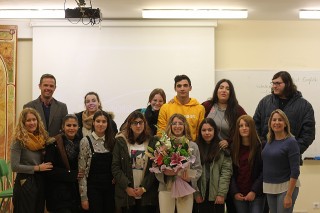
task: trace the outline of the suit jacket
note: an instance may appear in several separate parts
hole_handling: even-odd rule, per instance
[[[68,113],[67,107],[65,103],[60,102],[53,98],[50,109],[50,115],[49,119],[48,126],[46,126],[45,117],[44,111],[43,110],[42,103],[39,96],[39,98],[32,101],[24,105],[23,108],[28,108],[26,107],[34,108],[39,114],[45,127],[48,132],[50,137],[52,137],[58,134],[61,128],[62,122],[62,120]]]

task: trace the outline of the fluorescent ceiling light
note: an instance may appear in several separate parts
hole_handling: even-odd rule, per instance
[[[244,19],[248,17],[248,11],[246,10],[226,10],[220,9],[222,10],[214,9],[143,9],[142,13],[142,17],[145,18],[150,18],[171,19]]]
[[[302,19],[320,19],[320,10],[300,10],[299,14],[299,18]]]
[[[6,19],[17,18],[64,18],[65,14],[64,10],[62,9],[0,9],[0,18]]]

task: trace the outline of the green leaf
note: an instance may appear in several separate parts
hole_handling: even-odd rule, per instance
[[[154,149],[149,146],[147,148],[149,152],[154,153]]]
[[[187,157],[189,156],[188,152],[184,149],[180,149],[180,155]]]
[[[165,156],[163,160],[164,164],[167,166],[169,166],[171,161],[170,157],[166,156]]]

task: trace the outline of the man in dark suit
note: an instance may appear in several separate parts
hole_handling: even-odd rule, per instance
[[[50,74],[43,74],[40,79],[39,88],[41,91],[41,95],[36,99],[26,104],[25,104],[23,108],[29,107],[33,108],[38,111],[41,117],[43,123],[46,129],[49,133],[49,136],[54,136],[58,134],[61,128],[62,120],[68,113],[66,104],[58,101],[52,97],[54,92],[56,88],[56,80],[54,76]]]

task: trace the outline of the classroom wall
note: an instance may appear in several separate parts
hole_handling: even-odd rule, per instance
[[[320,70],[320,62],[319,58],[320,48],[320,21],[307,21],[302,21],[219,21],[216,30],[216,70],[303,70]]]
[[[23,105],[28,102],[32,99],[32,40],[30,39],[20,39],[22,40],[18,40],[17,49],[17,99],[16,106],[17,118],[22,109],[23,109]]]
[[[215,58],[216,70],[289,70],[299,70],[303,71],[316,70],[320,70],[320,62],[319,58],[320,44],[320,21],[237,21],[229,20],[227,21],[218,21],[218,25],[216,28],[216,47]],[[320,194],[318,190],[320,187],[319,178],[320,180],[320,162],[307,162],[301,169],[301,175],[300,177],[302,185],[298,199],[295,208],[295,212],[304,212],[315,213],[320,211],[312,208],[313,202],[320,201]],[[32,64],[32,40],[18,40],[18,74],[17,113],[22,109],[22,104],[31,100]],[[314,106],[315,110],[319,110],[319,106]],[[274,73],[270,73],[270,78]]]

